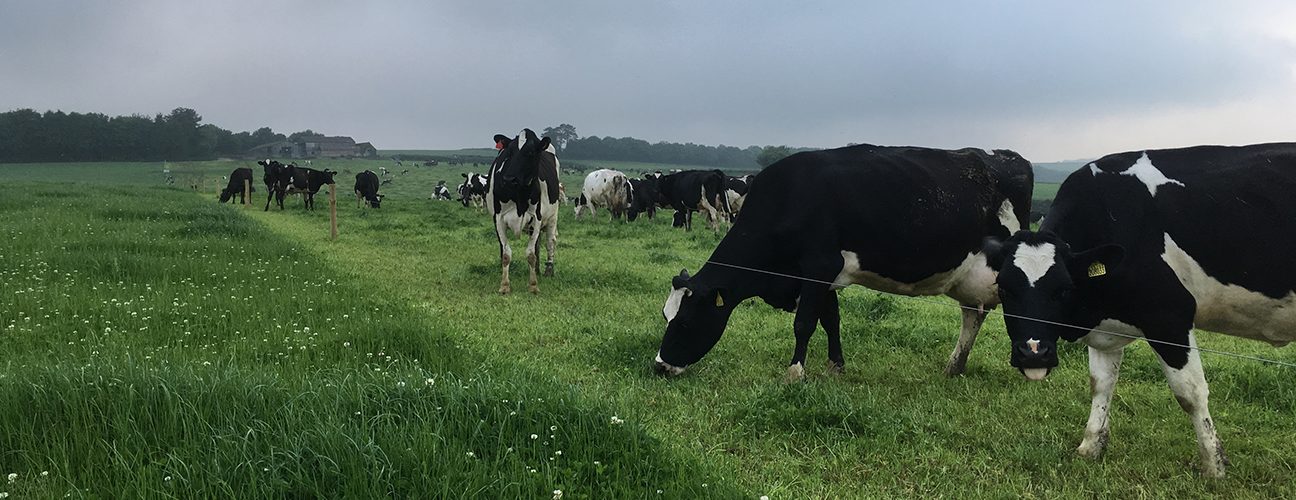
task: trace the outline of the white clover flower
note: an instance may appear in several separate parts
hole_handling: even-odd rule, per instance
[[[0,492],[0,499],[8,498],[9,494],[8,492]]]
[[[9,483],[11,483],[15,482],[19,474],[15,473],[9,473],[7,477]]]
[[[406,386],[406,384],[404,381],[400,381],[396,384],[398,388],[402,388]]]
[[[562,451],[560,450],[556,450],[554,454],[558,456],[560,456],[562,455]]]
[[[538,435],[533,433],[533,434],[530,435],[530,437],[533,441],[534,440],[538,439],[539,436]]]
[[[475,457],[475,453],[471,451],[468,451],[466,454],[467,457],[473,458]]]
[[[164,477],[164,481],[167,482],[171,481],[172,480],[172,476],[169,475]]]
[[[769,497],[765,495],[762,495],[759,500],[769,500]]]
[[[562,498],[563,494],[562,490],[554,490],[553,493],[553,500],[559,500]]]
[[[558,426],[551,426],[550,429],[552,431],[556,431],[557,427]]]
[[[425,386],[431,386],[435,384],[435,379],[433,378],[427,378],[425,381]]]
[[[42,471],[40,475],[42,477],[48,477],[49,473],[48,471]]]

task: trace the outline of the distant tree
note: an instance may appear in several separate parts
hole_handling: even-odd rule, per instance
[[[270,127],[263,127],[254,131],[251,135],[251,140],[252,144],[248,147],[253,147],[268,143],[287,140],[287,138],[282,134],[275,133]]]
[[[293,133],[288,136],[287,140],[295,142],[315,138],[325,137],[324,134],[315,132],[309,128],[303,131]]]
[[[792,154],[792,149],[787,146],[765,146],[756,157],[756,161],[762,169],[772,164]]]
[[[543,130],[541,135],[549,137],[559,153],[564,152],[567,146],[570,142],[579,138],[573,125],[564,123],[554,127],[548,127]]]

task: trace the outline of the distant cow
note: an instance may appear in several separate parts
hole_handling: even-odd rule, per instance
[[[330,170],[317,170],[309,168],[297,167],[293,167],[294,190],[302,193],[304,200],[304,207],[309,210],[314,210],[314,195],[325,185],[334,185],[335,181],[334,177],[337,172]]]
[[[670,206],[676,210],[674,226],[691,230],[692,215],[695,210],[705,212],[710,229],[719,230],[720,212],[728,213],[727,200],[724,195],[726,176],[719,170],[689,170],[662,176],[657,181],[657,188],[660,195],[658,203]]]
[[[1004,307],[1006,328],[1011,345],[1009,363],[1029,379],[1044,379],[1057,364],[1058,339],[1086,343],[1092,395],[1091,412],[1078,453],[1087,457],[1100,457],[1109,441],[1109,412],[1126,345],[1143,336],[1156,354],[1173,395],[1195,428],[1203,476],[1223,477],[1227,461],[1208,407],[1208,392],[1194,327],[1281,346],[1296,340],[1296,203],[1296,142],[1233,147],[1211,146],[1127,152],[1103,156],[1066,177],[1038,231],[1019,231],[996,250],[989,244],[990,263],[999,270],[997,283]],[[1018,410],[1023,425],[1043,426],[1038,409],[1026,403]]]
[[[487,192],[487,176],[475,173],[461,173],[465,180],[457,189],[460,201],[464,207],[475,206],[480,208],[484,206],[484,198]]]
[[[511,230],[515,236],[523,233],[524,229],[529,233],[526,252],[529,269],[529,292],[538,293],[537,269],[539,262],[540,239],[544,234],[548,259],[545,264],[544,274],[551,277],[554,273],[554,261],[557,238],[559,192],[558,185],[559,163],[549,137],[539,138],[529,129],[525,129],[515,138],[510,140],[500,134],[495,136],[500,151],[490,168],[488,182],[490,188],[485,197],[486,203],[492,212],[499,246],[502,276],[499,292],[504,295],[511,291],[509,269],[512,253],[507,232]]]
[[[329,170],[322,171],[294,165],[284,165],[277,161],[268,159],[257,163],[264,167],[264,181],[267,186],[267,203],[264,210],[268,210],[272,199],[276,201],[282,211],[283,207],[283,199],[285,195],[299,193],[303,195],[304,207],[309,210],[314,210],[314,196],[324,184],[335,185],[334,176],[336,172]]]
[[[248,182],[248,191],[254,191],[250,184],[253,174],[252,168],[236,168],[230,175],[227,186],[221,191],[219,197],[219,202],[224,203],[230,200],[233,196],[237,195],[239,199],[239,204],[246,204],[249,200],[244,200],[244,188],[245,182]]]
[[[611,219],[620,219],[623,213],[629,208],[632,195],[630,186],[625,175],[619,171],[608,169],[600,169],[592,172],[586,177],[583,186],[581,199],[585,201],[584,206],[577,206],[575,210],[575,217],[579,218],[582,212],[586,210],[593,216],[599,207],[607,208],[611,214]]]
[[[451,195],[449,189],[447,188],[445,180],[439,180],[435,187],[434,187],[429,199],[438,200],[451,200]]]
[[[948,295],[963,305],[961,334],[945,370],[948,375],[961,374],[988,307],[996,306],[995,275],[982,251],[987,236],[1004,236],[1027,225],[1033,182],[1031,164],[1013,151],[969,149],[951,151],[925,148],[860,146],[792,154],[765,169],[749,193],[744,212],[694,277],[683,271],[671,280],[671,290],[662,311],[668,324],[655,361],[658,371],[675,374],[704,357],[718,342],[735,308],[747,298],[759,297],[773,307],[795,313],[793,329],[797,343],[786,375],[792,380],[802,378],[808,342],[819,323],[827,333],[828,358],[834,371],[844,367],[837,290],[852,284],[909,296]]]
[[[751,183],[755,179],[755,175],[750,174],[739,177],[735,177],[731,176],[727,178],[725,186],[725,194],[728,204],[728,212],[726,215],[731,223],[735,221],[740,212]]]
[[[256,162],[263,167],[263,180],[267,189],[267,200],[264,211],[268,211],[272,201],[276,202],[281,210],[284,210],[283,199],[286,193],[293,181],[292,174],[288,166],[283,164],[276,160],[266,159],[266,160]]]
[[[357,200],[357,206],[363,203],[375,209],[379,208],[383,195],[378,193],[380,184],[378,175],[368,169],[363,172],[356,174],[354,190]]]
[[[653,219],[660,202],[660,194],[658,190],[658,176],[651,174],[645,174],[643,179],[629,179],[632,196],[627,212],[627,221],[634,222],[640,213],[644,213],[648,219]]]

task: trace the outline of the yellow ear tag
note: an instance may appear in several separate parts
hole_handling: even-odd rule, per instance
[[[1108,273],[1105,266],[1103,263],[1095,261],[1088,267],[1087,274],[1089,278],[1099,277]]]
[[[715,307],[722,307],[724,306],[724,302],[722,297],[720,293],[717,292],[715,305],[717,306]]]

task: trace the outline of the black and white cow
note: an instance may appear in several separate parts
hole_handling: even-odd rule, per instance
[[[357,207],[363,203],[375,209],[379,208],[384,195],[378,193],[380,183],[379,176],[369,169],[355,175],[354,191],[357,201]]]
[[[461,173],[465,180],[457,189],[460,201],[464,207],[475,206],[479,208],[485,206],[484,199],[488,189],[488,176],[475,173]]]
[[[704,211],[711,229],[719,230],[720,213],[728,211],[724,194],[726,177],[721,170],[689,170],[662,176],[657,179],[658,203],[676,209],[675,227],[683,227],[687,230],[691,230],[692,215],[694,211]]]
[[[1296,196],[1296,143],[1233,147],[1213,146],[1128,152],[1104,156],[1073,173],[1064,181],[1038,232],[1020,231],[997,248],[990,244],[991,264],[1000,269],[998,285],[1007,317],[1005,321],[1012,346],[1010,363],[1030,379],[1043,379],[1058,363],[1056,348],[1058,338],[1087,344],[1092,394],[1091,412],[1078,453],[1092,458],[1101,455],[1108,441],[1108,413],[1125,346],[1138,337],[1146,338],[1157,355],[1176,399],[1191,419],[1197,436],[1204,476],[1222,477],[1227,462],[1208,409],[1208,388],[1193,333],[1194,327],[1283,346],[1296,338]],[[1051,322],[1027,321],[1017,315]]]
[[[647,173],[643,179],[628,179],[632,194],[629,206],[627,210],[627,220],[631,222],[635,221],[640,213],[644,213],[648,219],[654,218],[659,202],[660,194],[657,189],[657,183],[658,177]]]
[[[293,183],[293,177],[289,166],[283,164],[276,160],[268,159],[256,162],[263,167],[263,180],[267,189],[267,202],[264,211],[268,211],[272,201],[276,201],[280,209],[284,210],[283,199],[288,189]]]
[[[599,169],[588,174],[584,180],[581,199],[585,202],[575,208],[575,217],[578,219],[583,211],[587,211],[593,216],[599,207],[607,208],[613,220],[620,219],[629,207],[632,199],[632,188],[623,173],[612,169]]]
[[[524,129],[516,138],[510,139],[501,135],[495,135],[496,144],[502,146],[488,173],[488,188],[485,198],[486,204],[492,211],[501,257],[502,276],[499,293],[506,294],[511,291],[509,274],[512,252],[507,232],[512,231],[515,236],[522,234],[525,229],[529,234],[526,250],[529,272],[529,292],[538,293],[537,269],[539,262],[540,237],[544,234],[548,258],[545,264],[544,274],[551,277],[554,273],[554,260],[556,247],[559,199],[559,162],[549,137],[539,138],[529,129]]]
[[[229,176],[227,185],[221,192],[218,199],[221,204],[231,200],[236,194],[240,204],[246,204],[250,201],[244,199],[245,182],[249,183],[247,189],[252,192],[256,191],[250,185],[253,176],[253,172],[251,168],[244,167],[235,169]]]
[[[437,200],[451,200],[451,195],[445,180],[439,180],[435,187],[433,189],[430,199]]]
[[[668,324],[656,360],[657,371],[677,374],[703,357],[718,342],[735,307],[746,299],[758,296],[773,307],[796,313],[793,326],[797,344],[787,374],[790,381],[803,377],[807,344],[819,322],[827,334],[830,369],[839,370],[845,365],[841,347],[837,290],[852,284],[903,295],[948,295],[964,306],[961,333],[944,371],[949,375],[961,374],[987,309],[998,303],[994,285],[995,276],[981,250],[987,236],[1006,236],[1026,224],[1033,185],[1032,165],[1013,151],[968,149],[952,151],[922,148],[862,145],[843,148],[794,154],[766,168],[748,195],[743,214],[694,277],[683,271],[671,281],[672,288],[662,312]]]
[[[751,183],[755,178],[754,174],[749,174],[739,177],[727,176],[725,187],[725,194],[728,205],[728,212],[726,215],[731,223],[735,221],[740,212]]]
[[[308,210],[315,210],[314,197],[324,185],[334,185],[336,172],[331,170],[317,170],[303,167],[289,166],[293,181],[289,192],[299,192],[303,195],[304,207]]]

